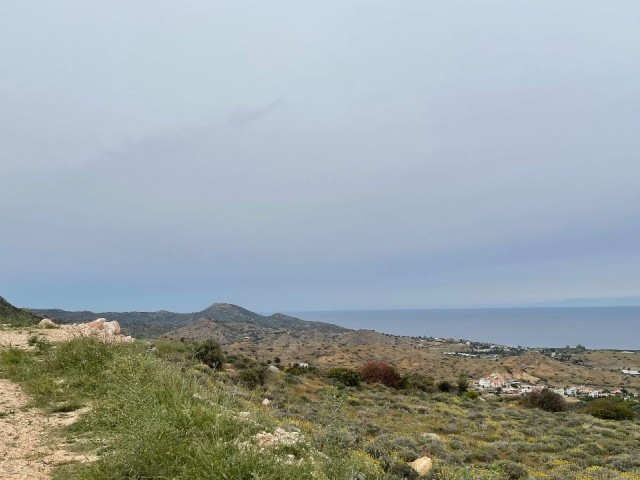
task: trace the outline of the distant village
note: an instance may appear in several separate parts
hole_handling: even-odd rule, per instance
[[[626,391],[624,388],[611,390],[591,388],[583,385],[579,386],[572,386],[565,388],[558,388],[551,386],[541,385],[537,384],[535,385],[513,379],[510,376],[498,373],[493,373],[488,376],[481,378],[474,383],[474,387],[478,390],[483,390],[506,395],[524,395],[528,393],[548,389],[564,397],[588,397],[592,398],[609,397],[621,397],[627,399],[633,396],[633,393]],[[621,372],[632,375],[640,375],[638,371],[625,369]]]
[[[635,395],[624,388],[610,390],[606,389],[600,389],[583,385],[563,388],[538,384],[534,385],[514,378],[507,374],[493,373],[488,376],[476,380],[473,385],[477,390],[506,395],[522,395],[532,392],[544,390],[545,388],[565,397],[585,397],[596,398],[613,396],[614,397],[629,398]],[[587,349],[583,346],[578,344],[575,348],[567,347],[562,349],[546,348],[534,348],[519,346],[496,345],[460,339],[431,337],[430,341],[446,344],[452,344],[466,347],[463,351],[457,350],[442,352],[446,356],[454,356],[466,358],[478,358],[496,360],[504,357],[518,355],[531,351],[539,353],[559,361],[577,363],[581,360],[576,360],[574,355]],[[640,376],[640,371],[627,366],[621,369],[619,373],[632,376]]]

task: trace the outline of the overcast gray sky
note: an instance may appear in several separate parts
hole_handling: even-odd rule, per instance
[[[103,310],[153,309],[198,310],[215,301],[228,301],[261,311],[524,304],[575,298],[640,296],[640,4],[636,1],[493,1],[357,0],[343,1],[84,0],[0,1],[0,294],[18,305]]]

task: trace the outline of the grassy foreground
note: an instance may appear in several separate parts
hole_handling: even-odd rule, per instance
[[[253,479],[267,480],[384,478],[378,464],[369,457],[357,454],[326,441],[320,451],[310,435],[298,444],[259,448],[254,437],[260,431],[272,432],[277,425],[267,412],[256,406],[246,415],[238,415],[257,403],[240,398],[230,390],[211,381],[211,377],[170,364],[145,351],[142,345],[110,346],[87,339],[80,339],[54,346],[40,341],[34,351],[11,349],[0,352],[0,374],[20,383],[33,398],[36,405],[51,412],[70,411],[89,404],[91,411],[62,433],[78,452],[98,454],[98,461],[59,467],[54,478],[62,480],[151,479]]]

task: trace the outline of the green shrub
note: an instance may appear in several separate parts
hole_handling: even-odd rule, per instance
[[[353,369],[345,367],[334,367],[329,370],[326,375],[328,379],[333,379],[342,384],[346,386],[351,386],[356,387],[360,385],[361,381],[361,376],[359,372]]]
[[[300,376],[305,374],[309,372],[309,369],[300,367],[298,366],[291,366],[293,367],[288,367],[284,370],[287,374],[291,375]]]
[[[469,386],[469,381],[467,376],[463,374],[462,374],[458,377],[457,384],[457,389],[460,394],[463,394],[468,390]]]
[[[427,376],[419,372],[411,372],[402,376],[401,381],[401,388],[409,390],[418,390],[423,392],[427,392],[432,390],[434,381],[432,377]]]
[[[605,398],[601,398],[589,402],[582,410],[582,411],[600,419],[613,420],[633,420],[635,417],[635,413],[629,406],[622,402],[612,400]]]
[[[248,388],[253,389],[265,384],[267,373],[267,369],[258,365],[257,366],[243,370],[239,373],[239,378]]]
[[[566,402],[562,396],[546,388],[541,391],[530,392],[524,395],[521,400],[522,405],[527,408],[536,408],[551,412],[558,412],[566,410]]]
[[[214,340],[210,339],[198,344],[194,347],[193,357],[197,359],[211,368],[220,370],[222,368],[224,361],[224,356],[219,344]]]
[[[471,390],[464,392],[464,398],[471,400],[474,400],[480,397],[480,395],[477,391]]]

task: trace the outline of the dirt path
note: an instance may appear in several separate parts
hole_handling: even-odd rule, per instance
[[[52,467],[64,463],[76,461],[86,461],[87,458],[72,454],[64,450],[62,446],[57,444],[60,439],[52,439],[51,428],[72,423],[78,416],[80,412],[73,412],[69,414],[57,414],[53,416],[48,416],[40,410],[35,408],[26,408],[30,399],[21,390],[19,386],[5,379],[0,379],[0,480],[32,480],[49,479]]]
[[[73,423],[84,410],[48,415],[40,409],[29,407],[29,398],[18,385],[8,380],[0,378],[0,480],[40,480],[49,479],[52,468],[57,465],[75,461],[88,461],[87,457],[75,455],[65,450],[61,439],[52,435],[52,428]],[[29,348],[26,341],[33,332],[23,331],[0,331],[0,349],[9,345],[21,348]],[[44,334],[57,340],[58,331],[52,330]]]

